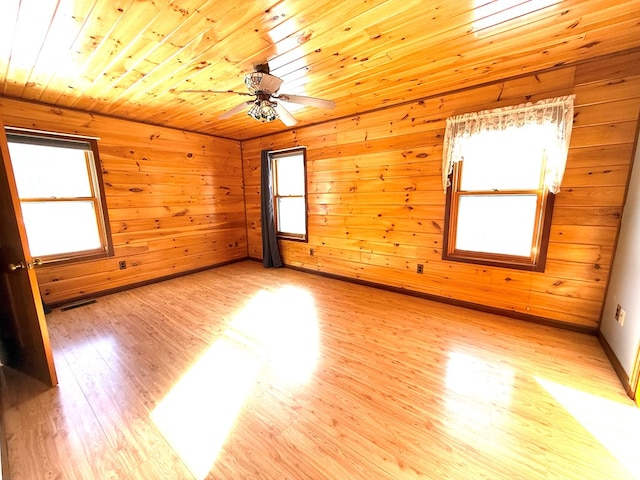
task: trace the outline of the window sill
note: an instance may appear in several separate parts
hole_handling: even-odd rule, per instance
[[[306,243],[308,242],[308,238],[306,235],[304,236],[287,235],[281,234],[277,234],[277,239],[280,240],[294,241]]]
[[[42,262],[42,267],[64,265],[83,262],[109,258],[115,255],[111,252],[107,252],[100,250],[102,251],[74,252],[66,255],[44,256],[36,256],[33,258],[39,258]]]
[[[443,254],[442,260],[450,261],[510,269],[538,272],[544,272],[545,268],[546,259],[538,259],[537,263],[532,263],[529,258],[525,257],[507,256],[508,255],[490,257],[474,252],[457,252],[453,254]]]

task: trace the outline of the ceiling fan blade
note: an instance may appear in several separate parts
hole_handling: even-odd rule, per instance
[[[254,96],[253,94],[245,92],[238,92],[227,90],[229,91],[225,91],[203,90],[182,90],[183,93],[201,93],[222,94],[233,94],[247,96]]]
[[[277,98],[284,101],[303,105],[329,109],[335,108],[335,103],[333,100],[329,100],[312,97],[302,96],[298,95],[284,94],[278,94]]]
[[[293,126],[297,124],[297,120],[279,103],[275,103],[275,109],[281,121],[287,126]]]
[[[221,119],[226,119],[234,115],[253,103],[253,101],[245,101],[231,109],[222,114],[217,118]]]

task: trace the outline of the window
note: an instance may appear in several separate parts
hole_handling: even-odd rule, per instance
[[[563,173],[573,117],[573,96],[524,105],[453,117],[447,121],[443,169],[447,200],[443,259],[540,271],[544,270],[554,196],[558,192]]]
[[[279,152],[272,152],[270,156],[272,164],[272,179],[274,202],[274,211],[277,237],[282,238],[305,241],[307,240],[307,214],[306,191],[306,152],[304,148]]]
[[[14,131],[8,131],[7,136],[11,159],[31,255],[40,258],[45,262],[93,258],[111,255],[109,228],[100,175],[97,145],[96,140],[63,136],[51,134]]]

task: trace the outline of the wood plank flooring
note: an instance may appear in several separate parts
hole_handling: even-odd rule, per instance
[[[97,303],[66,311],[56,310],[47,316],[60,384],[53,390],[4,367],[3,404],[11,479],[398,479],[632,479],[640,475],[639,440],[640,412],[627,397],[596,338],[283,269],[266,270],[256,262],[244,262],[100,298]]]

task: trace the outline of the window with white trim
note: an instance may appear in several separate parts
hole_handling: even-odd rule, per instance
[[[7,130],[8,145],[31,256],[40,258],[45,262],[79,260],[102,257],[112,255],[106,205],[102,188],[96,139],[80,138],[54,134]]]
[[[273,204],[277,236],[280,238],[307,241],[307,210],[306,187],[306,148],[299,148],[280,152],[272,152],[270,156],[272,167]]]
[[[554,196],[558,192],[564,171],[573,117],[573,96],[540,101],[534,105],[528,104],[448,118],[443,157],[443,179],[447,195],[447,204],[443,259],[540,271],[544,270]]]

